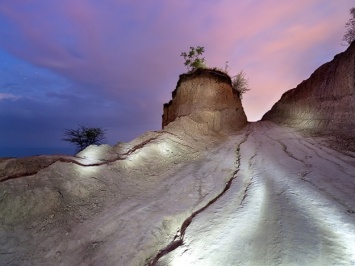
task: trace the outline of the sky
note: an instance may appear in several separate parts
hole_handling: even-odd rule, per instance
[[[249,121],[258,121],[286,91],[293,88],[306,79],[322,64],[332,60],[334,56],[346,49],[341,40],[345,32],[345,24],[350,17],[349,11],[354,5],[353,0],[301,0],[295,1],[273,0],[245,0],[241,1],[227,0],[104,0],[0,0],[0,157],[13,156],[17,157],[44,154],[74,154],[74,147],[62,140],[64,130],[84,125],[91,127],[100,127],[106,130],[106,143],[111,145],[132,140],[147,131],[160,130],[163,104],[171,99],[171,92],[175,89],[179,75],[187,71],[180,53],[188,51],[190,46],[203,46],[205,50],[204,56],[209,67],[224,68],[228,60],[229,74],[234,77],[241,69],[246,73],[251,90],[244,95],[242,102]]]

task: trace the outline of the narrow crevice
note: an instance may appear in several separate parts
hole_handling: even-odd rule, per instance
[[[248,194],[248,192],[253,182],[254,177],[252,175],[251,178],[249,182],[244,191],[242,201],[241,199],[240,206],[243,206],[243,204]],[[249,169],[252,167],[252,160],[256,157],[257,153],[256,153],[252,156],[251,156],[248,163]]]
[[[253,180],[253,176],[250,180],[250,181],[246,188],[245,188],[243,197],[240,203],[240,207],[241,205],[242,207],[245,200],[248,195],[248,191],[249,191],[251,184],[252,186]]]
[[[335,165],[340,168],[342,172],[345,172],[344,167],[340,164],[339,163],[334,161],[335,160],[328,159],[334,157],[334,155],[330,153],[318,146],[313,143],[309,142],[310,141],[306,141],[302,144],[313,152],[320,158],[329,162]],[[323,156],[315,149],[319,149],[321,150],[329,156]],[[339,158],[336,159],[340,160]]]
[[[155,140],[159,137],[154,137],[152,138],[151,138],[137,145],[136,145],[126,152],[127,153],[121,154],[127,156],[138,150],[142,148],[146,145],[154,140]]]
[[[122,158],[112,159],[114,160],[108,160],[104,162],[91,164],[84,164],[79,162],[74,159],[70,159],[60,158],[56,160],[44,167],[32,172],[21,173],[3,177],[0,181],[0,183],[3,182],[13,179],[30,176],[33,175],[37,174],[40,171],[46,169],[52,165],[58,162],[71,163],[81,166],[86,167],[100,166],[103,165],[119,160],[122,160]]]
[[[169,243],[166,247],[160,250],[150,263],[146,264],[147,265],[151,266],[155,266],[159,259],[183,244],[183,242],[186,230],[193,220],[195,216],[202,212],[215,202],[222,196],[223,196],[230,187],[232,183],[232,182],[235,177],[232,177],[226,184],[226,185],[223,191],[214,198],[208,202],[205,206],[198,210],[197,210],[190,215],[187,219],[185,219],[178,232],[174,237],[173,241]]]
[[[222,192],[221,192],[215,197],[209,201],[206,205],[199,209],[193,212],[190,216],[185,219],[177,233],[174,237],[172,241],[165,247],[159,250],[157,254],[149,261],[144,265],[149,266],[156,266],[160,258],[171,252],[177,248],[183,245],[185,233],[188,227],[196,216],[205,210],[214,203],[220,198],[228,191],[231,186],[234,179],[236,178],[240,168],[241,155],[240,152],[241,145],[246,142],[249,136],[250,132],[249,131],[246,135],[245,139],[241,141],[238,145],[236,152],[237,153],[236,168],[231,177],[226,184]],[[248,185],[247,189],[250,186]]]
[[[63,200],[64,196],[62,192],[59,188],[55,187],[55,189]]]
[[[312,186],[314,188],[321,194],[325,196],[327,198],[331,199],[336,202],[340,205],[347,209],[351,209],[353,208],[346,203],[347,202],[342,201],[334,196],[326,190],[319,187],[310,180],[306,179],[305,177],[312,172],[307,172],[306,174],[301,176],[300,179],[305,182],[306,182]]]
[[[278,140],[274,139],[267,135],[266,135],[267,137],[275,142],[280,144],[283,150],[286,154],[288,156],[293,159],[298,161],[306,165],[308,165],[304,160],[296,158],[288,149],[286,145],[280,140]]]
[[[35,175],[40,171],[46,169],[52,165],[58,162],[68,163],[72,163],[80,166],[87,167],[91,167],[100,166],[126,159],[127,157],[138,150],[142,148],[147,144],[156,139],[158,138],[156,137],[147,140],[133,147],[126,152],[127,153],[120,154],[115,158],[110,160],[106,160],[102,162],[89,164],[84,164],[77,161],[77,159],[85,159],[80,157],[63,158],[59,158],[46,166],[37,170],[31,172],[21,173],[16,174],[2,177],[2,179],[0,176],[0,183],[13,179],[15,179],[30,176]]]
[[[169,140],[182,146],[187,147],[187,148],[197,150],[192,147],[188,145],[178,142],[178,141],[171,138],[168,138]],[[183,140],[175,136],[175,137],[183,142]],[[169,133],[169,132],[164,131],[164,132]],[[173,133],[172,135],[174,135]]]

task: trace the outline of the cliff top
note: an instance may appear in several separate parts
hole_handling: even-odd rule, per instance
[[[175,89],[172,93],[172,97],[174,98],[177,89],[181,84],[182,82],[198,77],[206,77],[218,79],[218,81],[223,82],[230,84],[231,84],[231,77],[226,73],[222,71],[218,70],[214,68],[199,68],[189,73],[185,73],[180,75]]]

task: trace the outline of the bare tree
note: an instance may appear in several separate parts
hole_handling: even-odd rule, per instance
[[[73,144],[77,147],[77,151],[80,151],[84,149],[90,145],[97,144],[95,145],[101,144],[105,138],[105,130],[101,128],[97,127],[95,128],[91,127],[87,127],[83,125],[79,125],[77,129],[66,129],[64,133],[65,138],[62,139]]]
[[[247,78],[245,73],[242,69],[238,74],[233,77],[232,78],[232,85],[233,89],[237,92],[239,98],[242,99],[242,94],[250,90]]]
[[[345,24],[346,32],[343,37],[343,41],[347,42],[348,46],[349,45],[355,40],[355,7],[350,9],[350,13],[351,17],[347,23]]]

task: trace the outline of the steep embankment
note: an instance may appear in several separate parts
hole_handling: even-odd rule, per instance
[[[207,125],[208,129],[214,132],[231,132],[242,129],[247,123],[247,119],[240,100],[232,88],[230,77],[223,72],[211,69],[198,69],[192,73],[180,75],[178,83],[172,94],[172,99],[168,104],[164,104],[164,111],[162,119],[162,124],[163,128],[170,123],[179,118],[187,116],[194,121],[200,124]]]
[[[262,120],[269,120],[281,125],[287,125],[298,129],[310,131],[316,133],[337,135],[348,138],[354,138],[355,126],[355,41],[351,46],[344,52],[335,56],[333,60],[319,67],[308,79],[304,81],[295,88],[283,94],[280,100],[263,116]]]

